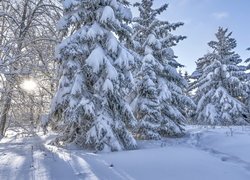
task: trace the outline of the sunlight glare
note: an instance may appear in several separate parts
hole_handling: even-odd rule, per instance
[[[37,86],[37,83],[32,79],[26,79],[22,82],[21,86],[25,91],[30,92],[35,90]]]

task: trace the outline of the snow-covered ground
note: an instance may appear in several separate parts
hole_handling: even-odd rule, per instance
[[[139,142],[140,150],[106,153],[94,153],[72,148],[64,149],[49,145],[48,142],[55,136],[52,134],[45,136],[39,134],[35,136],[28,136],[24,133],[11,131],[7,131],[7,137],[0,141],[0,180],[27,180],[31,179],[38,180],[73,180],[77,179],[124,180],[167,180],[210,180],[215,179],[238,180],[250,180],[250,127],[214,128],[189,127],[187,129],[187,136],[177,139],[165,139],[161,141],[143,141]]]

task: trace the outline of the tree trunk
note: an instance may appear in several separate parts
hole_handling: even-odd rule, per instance
[[[4,100],[3,107],[0,118],[0,136],[3,137],[5,135],[6,125],[8,113],[11,105],[11,93],[10,91],[5,95]]]
[[[35,127],[34,116],[34,99],[32,95],[29,95],[30,103],[31,101],[30,106],[31,104],[30,109],[30,120],[29,118],[30,121],[30,125],[31,133],[34,134]]]

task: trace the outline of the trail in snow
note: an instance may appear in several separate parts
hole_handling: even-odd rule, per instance
[[[64,160],[59,157],[44,145],[44,141],[37,135],[28,137],[24,135],[19,134],[17,135],[8,137],[2,140],[0,144],[0,153],[2,154],[0,157],[0,179],[3,180],[23,180],[41,180],[50,179],[54,180],[63,178],[66,179],[76,179],[74,173],[69,166]]]
[[[194,129],[189,129],[185,137],[177,139],[165,139],[161,141],[140,141],[139,145],[141,149],[133,151],[127,151],[108,153],[99,153],[97,154],[82,150],[76,149],[65,149],[53,146],[48,144],[49,140],[53,138],[53,134],[46,136],[40,134],[33,136],[19,132],[9,131],[7,137],[0,141],[0,180],[99,180],[149,180],[153,179],[162,180],[168,179],[175,180],[189,179],[196,180],[204,179],[203,180],[219,179],[236,180],[234,179],[246,180],[250,180],[250,158],[249,154],[250,148],[250,129],[245,131],[236,128],[232,131],[227,128],[215,129]]]
[[[76,180],[89,179],[93,180],[104,179],[128,179],[122,174],[121,174],[112,168],[108,164],[101,160],[95,157],[96,155],[92,153],[87,153],[83,151],[79,150],[74,151],[56,147],[50,145],[46,145],[46,138],[42,139],[40,136],[36,135],[32,137],[28,137],[24,135],[16,135],[11,137],[3,139],[0,143],[0,180],[29,180],[27,179],[35,180]]]
[[[250,148],[250,137],[248,136],[240,136],[240,138],[236,137],[245,133],[242,132],[246,131],[245,135],[246,134],[250,135],[249,132],[249,127],[237,127],[233,128],[224,128],[220,130],[216,129],[201,131],[200,129],[196,132],[192,132],[189,134],[189,138],[188,138],[180,143],[184,144],[191,145],[195,148],[207,152],[213,156],[219,158],[221,161],[229,163],[234,163],[244,168],[248,171],[250,171],[250,163],[249,159],[245,160],[244,160],[239,157],[240,153],[236,151],[233,152],[234,154],[228,153],[226,148],[224,146],[222,150],[221,147],[217,145],[218,139],[220,139],[220,145],[224,145],[225,141],[235,141],[239,142],[240,139],[244,141],[242,142],[247,145],[245,150],[248,151]],[[234,142],[233,142],[236,147],[238,145]],[[241,146],[237,147],[235,148],[241,148]],[[217,133],[215,137],[215,132],[217,132]],[[235,153],[238,155],[234,155]],[[238,130],[241,129],[240,131]]]
[[[248,171],[250,171],[250,162],[248,162],[239,158],[240,157],[229,154],[225,153],[215,150],[212,148],[201,148],[201,149],[210,153],[214,156],[220,158],[221,161],[225,162],[234,163],[240,165],[246,169]]]

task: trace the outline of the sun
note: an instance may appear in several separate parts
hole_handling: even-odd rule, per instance
[[[37,87],[37,83],[32,79],[26,79],[22,82],[21,87],[21,88],[28,92],[34,91]]]

